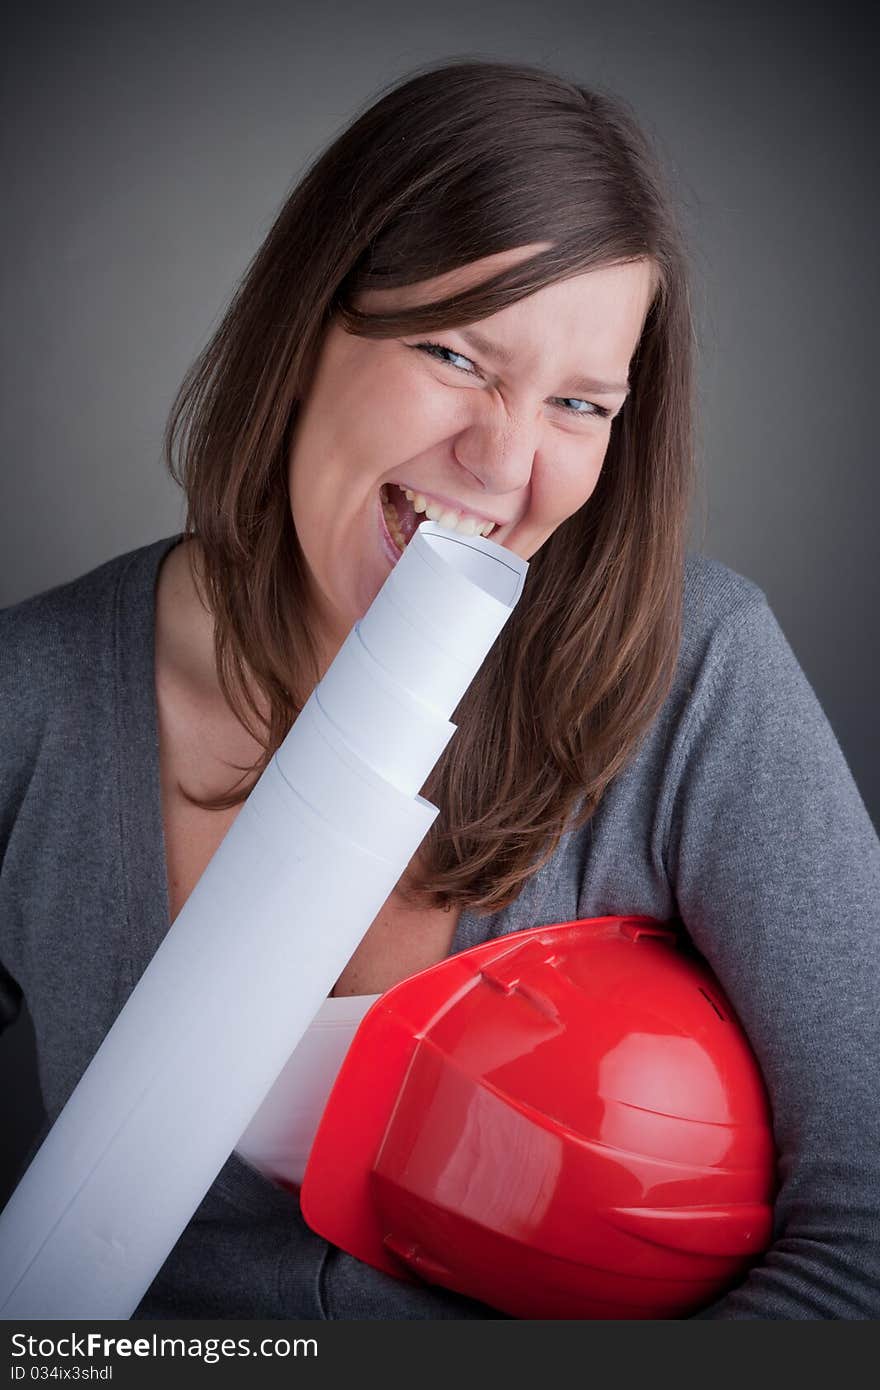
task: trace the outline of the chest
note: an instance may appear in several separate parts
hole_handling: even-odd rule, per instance
[[[239,772],[227,764],[251,765],[260,750],[250,739],[246,742],[229,727],[224,729],[189,710],[171,688],[163,689],[157,681],[160,780],[170,922],[174,922],[241,807],[212,813],[191,805],[181,793],[179,784],[198,797],[213,795],[232,786]],[[445,958],[450,953],[461,910],[413,909],[391,894],[330,991],[335,996],[381,993],[408,976]]]

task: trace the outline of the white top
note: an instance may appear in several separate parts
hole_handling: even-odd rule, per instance
[[[236,1146],[235,1153],[272,1180],[286,1186],[301,1185],[309,1152],[326,1102],[346,1053],[362,1018],[380,994],[327,997]]]

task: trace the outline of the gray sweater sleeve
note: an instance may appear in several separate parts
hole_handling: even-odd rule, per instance
[[[880,1028],[880,843],[835,736],[767,602],[762,595],[716,628],[694,681],[693,697],[671,747],[665,806],[667,868],[683,923],[729,996],[762,1067],[772,1106],[779,1181],[772,1245],[739,1285],[696,1315],[701,1318],[864,1319],[880,1317]]]

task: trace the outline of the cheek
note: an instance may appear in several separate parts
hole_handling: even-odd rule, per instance
[[[296,424],[288,457],[288,491],[295,519],[321,513],[328,505],[337,506],[340,488],[350,485],[360,467],[368,470],[371,465],[371,452],[376,442],[376,427],[360,408],[352,392],[336,392],[328,387],[311,395]]]
[[[371,474],[388,474],[398,464],[426,449],[449,428],[449,408],[443,409],[439,391],[426,389],[410,372],[388,370],[349,396],[345,404],[346,413],[336,429],[335,440],[340,456],[346,457],[351,468],[356,466]]]
[[[466,422],[467,417],[454,392],[442,390],[438,384],[429,380],[425,374],[410,370],[388,371],[383,381],[382,389],[375,392],[368,413],[368,431],[371,436],[400,441],[401,453],[413,453]]]
[[[581,443],[558,461],[555,468],[542,471],[540,477],[536,473],[533,485],[533,509],[540,522],[554,526],[561,524],[582,507],[592,494],[598,481],[607,448],[607,437],[600,440]]]

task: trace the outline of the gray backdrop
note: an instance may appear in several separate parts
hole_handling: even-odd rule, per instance
[[[427,8],[392,0],[148,4],[21,7],[7,22],[0,136],[3,163],[2,464],[0,468],[0,605],[10,604],[182,527],[182,498],[160,463],[161,432],[176,386],[214,325],[283,200],[309,160],[384,86],[425,61],[466,56],[533,62],[617,91],[631,102],[666,160],[693,252],[701,401],[700,455],[705,484],[695,519],[694,544],[761,584],[839,739],[875,825],[880,811],[880,768],[875,731],[878,696],[874,341],[876,314],[876,24],[854,4],[820,5],[572,0],[450,0]],[[0,1202],[42,1117],[27,1014],[0,1043],[4,1123],[0,1159]]]

